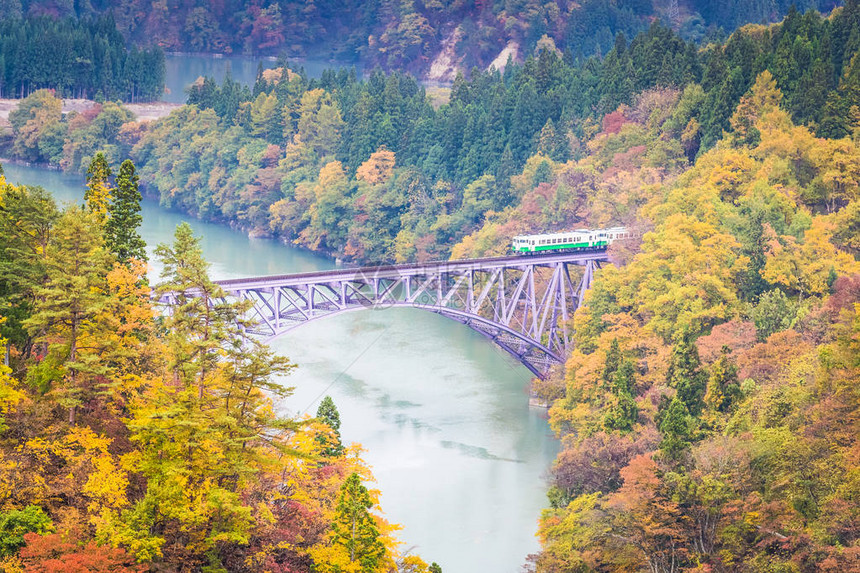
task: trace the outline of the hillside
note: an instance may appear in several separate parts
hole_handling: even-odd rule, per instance
[[[149,125],[133,123],[130,111],[111,102],[64,118],[53,95],[37,91],[9,116],[14,132],[5,142],[5,152],[23,160],[47,162],[83,172],[95,151],[104,150],[112,162],[130,156],[140,167],[146,190],[167,206],[207,219],[237,224],[256,235],[269,234],[345,260],[374,263],[448,257],[456,243],[505,210],[522,204],[558,165],[591,154],[602,133],[615,133],[627,122],[646,124],[660,102],[678,100],[654,143],[636,131],[625,132],[633,145],[646,146],[645,156],[653,182],[685,169],[731,130],[731,114],[761,72],[769,70],[783,96],[782,104],[796,124],[808,126],[818,137],[841,138],[851,133],[854,107],[860,105],[860,61],[857,57],[860,6],[853,2],[829,16],[791,12],[780,25],[743,27],[723,43],[700,49],[658,23],[626,42],[619,38],[605,57],[570,63],[549,49],[504,72],[476,73],[453,84],[450,102],[434,109],[421,86],[410,75],[374,73],[362,80],[343,70],[314,80],[282,68],[266,71],[252,89],[202,80],[191,92],[188,105]],[[504,227],[505,234],[557,229],[565,226],[631,222],[629,208],[596,215],[581,209],[581,196],[594,188],[594,175],[586,171],[565,185],[565,204],[545,218],[521,218]],[[607,150],[598,158],[603,169],[635,160]]]
[[[557,53],[547,39],[519,65],[457,77],[448,102],[435,108],[414,75],[377,71],[360,78],[344,69],[313,80],[282,65],[262,73],[253,88],[204,78],[190,91],[188,104],[153,122],[137,122],[125,106],[109,102],[64,117],[55,94],[37,89],[8,116],[13,131],[3,142],[5,153],[91,173],[94,157],[113,165],[130,156],[140,168],[141,182],[163,205],[354,262],[393,262],[505,254],[515,233],[624,224],[635,238],[615,245],[571,323],[577,342],[566,363],[532,389],[550,405],[549,421],[561,443],[538,533],[543,548],[528,565],[539,573],[604,571],[794,573],[860,571],[860,10],[853,0],[827,14],[789,10],[779,23],[743,25],[723,41],[700,46],[657,21],[631,38],[615,37],[604,57],[574,58]],[[209,306],[187,307],[157,324],[136,265],[114,265],[99,243],[98,205],[60,212],[37,190],[0,185],[0,222],[8,229],[0,285],[11,318],[2,324],[15,370],[2,370],[0,445],[23,460],[30,475],[4,465],[9,517],[26,523],[29,539],[15,539],[8,556],[26,564],[56,550],[47,523],[117,547],[117,559],[161,565],[184,557],[196,567],[254,570],[313,570],[328,561],[347,565],[339,499],[366,470],[358,459],[335,448],[336,421],[285,434],[283,444],[265,438],[298,422],[273,417],[267,373],[278,366],[263,347],[248,359],[224,320],[225,336],[199,334]],[[167,279],[202,292],[213,289],[188,229],[160,249]],[[109,497],[87,480],[77,488],[42,464],[49,451],[78,476],[100,475],[81,463],[84,454],[98,455],[105,478],[128,481],[125,497]],[[154,415],[164,408],[191,419],[187,431],[228,462],[223,468],[159,436],[176,419]],[[92,305],[79,351],[76,330],[53,318],[67,312],[61,281],[72,281]],[[372,571],[395,569],[390,526],[370,511]],[[429,9],[425,4],[370,4],[375,26]],[[281,504],[266,486],[285,473],[296,479],[296,504]],[[69,259],[88,235],[89,270],[71,280]],[[251,416],[233,400],[233,383],[251,387]],[[110,445],[82,433],[87,422],[112,438]],[[187,491],[207,503],[190,504],[178,479],[192,475]],[[727,15],[742,3],[711,4]],[[527,41],[524,36],[505,35],[503,46]],[[503,6],[485,4],[480,10],[501,15]],[[277,443],[296,456],[273,456]],[[528,4],[509,5],[522,19]],[[140,480],[166,484],[143,491]],[[190,262],[198,282],[186,285]],[[105,192],[91,188],[88,204]]]
[[[769,572],[855,571],[860,567],[858,452],[860,447],[859,327],[860,263],[857,259],[860,194],[860,125],[849,139],[824,140],[791,122],[771,75],[764,71],[735,111],[726,137],[685,172],[660,180],[648,165],[645,148],[659,139],[666,123],[633,121],[595,141],[592,157],[557,167],[544,190],[533,190],[534,199],[557,192],[574,173],[596,172],[597,193],[585,198],[584,209],[611,216],[607,193],[631,214],[642,237],[613,251],[612,259],[625,265],[604,268],[571,325],[576,329],[576,347],[562,372],[536,388],[552,405],[549,418],[563,445],[552,471],[549,509],[544,512],[540,532],[544,550],[533,558],[538,572],[624,571]],[[488,225],[455,252],[471,254],[504,231],[505,222],[536,216],[523,204]],[[670,97],[649,108],[649,118],[668,118],[675,104]],[[608,150],[615,155],[614,167],[600,165]]]
[[[370,68],[378,66],[388,70],[408,70],[419,76],[443,80],[452,79],[455,69],[485,68],[493,62],[503,67],[509,54],[517,61],[532,53],[539,43],[569,53],[573,58],[608,53],[620,32],[631,38],[658,19],[677,27],[685,39],[696,41],[720,37],[746,23],[767,23],[780,20],[794,4],[801,13],[809,9],[828,11],[840,3],[836,0],[779,0],[768,2],[685,0],[585,0],[581,2],[522,0],[434,0],[399,2],[388,0],[335,2],[331,0],[261,2],[254,0],[198,1],[134,0],[63,3],[55,0],[7,0],[0,18],[10,19],[24,15],[39,15],[87,17],[111,11],[119,29],[130,41],[145,46],[155,43],[170,51],[221,52],[329,57],[342,61],[358,61]]]

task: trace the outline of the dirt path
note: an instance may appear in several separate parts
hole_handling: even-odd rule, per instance
[[[123,104],[125,108],[134,113],[138,121],[144,122],[154,120],[166,116],[171,112],[181,106],[181,104],[158,102],[146,103]],[[96,105],[95,101],[80,99],[63,99],[63,113],[68,113],[72,111],[82,112]],[[0,99],[0,124],[7,123],[9,113],[16,108],[20,100]]]

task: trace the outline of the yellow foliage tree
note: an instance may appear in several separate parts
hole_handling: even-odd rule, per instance
[[[361,164],[356,172],[356,178],[372,185],[384,183],[391,177],[395,164],[395,152],[387,150],[384,146],[379,148],[376,152],[372,153],[368,160]]]
[[[805,233],[802,242],[791,236],[778,237],[771,227],[766,226],[766,263],[761,272],[764,279],[800,296],[823,295],[827,293],[829,288],[828,279],[834,274],[839,276],[860,272],[860,263],[847,253],[838,250],[832,241],[836,226],[831,218],[820,216],[814,218],[811,226]]]

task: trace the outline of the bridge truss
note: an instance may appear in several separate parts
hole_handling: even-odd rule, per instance
[[[605,252],[591,251],[384,266],[217,281],[229,297],[252,301],[252,317],[256,324],[249,332],[269,340],[311,321],[353,310],[404,307],[423,309],[446,317],[465,325],[492,341],[519,361],[538,377],[545,377],[552,365],[560,363],[571,348],[573,333],[568,322],[590,286],[594,272],[606,258]]]

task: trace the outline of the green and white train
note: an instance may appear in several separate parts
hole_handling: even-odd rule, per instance
[[[550,251],[605,249],[613,242],[631,236],[624,226],[604,229],[590,230],[584,229],[548,234],[515,236],[512,241],[512,249],[514,253],[527,254]]]

